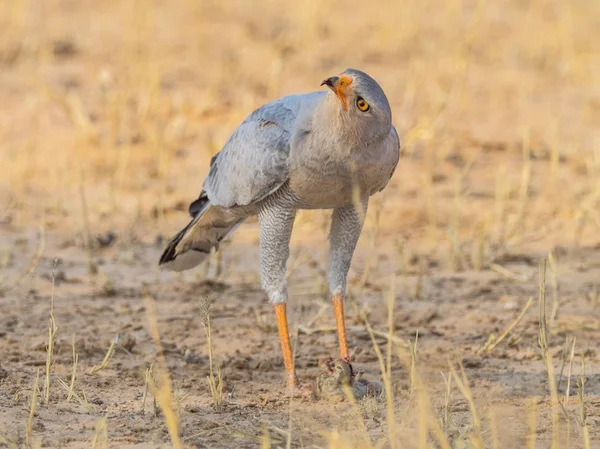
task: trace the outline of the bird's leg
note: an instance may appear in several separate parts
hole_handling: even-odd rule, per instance
[[[350,362],[349,351],[347,341],[345,324],[344,309],[343,303],[344,299],[343,295],[334,294],[332,298],[333,305],[336,324],[339,347],[340,354],[340,358],[345,361]]]
[[[280,303],[275,305],[275,309],[279,334],[280,341],[284,363],[286,374],[286,379],[287,385],[292,387],[297,384],[297,378],[295,373],[293,357],[288,328],[286,309],[286,303]]]
[[[293,386],[297,384],[287,320],[286,305],[288,295],[287,290],[287,285],[285,277],[287,260],[289,255],[289,243],[295,217],[295,209],[281,206],[276,197],[265,201],[258,214],[260,230],[260,260],[261,284],[268,297],[270,303],[274,303],[281,346],[286,372],[287,384]]]
[[[330,234],[329,264],[328,271],[328,280],[331,293],[336,322],[337,333],[341,359],[350,362],[350,356],[347,342],[343,303],[346,291],[347,276],[357,242],[360,236],[369,199],[365,198],[361,202],[361,210],[357,211],[355,205],[350,205],[335,209],[333,213]]]

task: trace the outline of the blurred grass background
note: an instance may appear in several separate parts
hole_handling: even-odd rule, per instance
[[[521,188],[524,148],[536,157],[557,160],[530,176],[536,191],[549,191],[544,200],[552,209],[551,216],[573,221],[575,215],[591,215],[590,221],[597,221],[597,176],[600,165],[600,3],[592,1],[417,1],[368,3],[360,1],[309,1],[292,3],[272,1],[133,1],[7,0],[0,5],[0,157],[0,204],[7,204],[16,227],[28,226],[42,217],[62,229],[80,226],[80,185],[84,185],[92,226],[148,226],[169,233],[175,228],[164,221],[166,211],[181,210],[199,189],[211,155],[218,151],[234,127],[253,109],[281,95],[316,90],[321,79],[350,67],[364,69],[381,82],[390,99],[409,169],[400,168],[393,182],[404,193],[416,192],[415,205],[408,201],[402,215],[416,214],[411,226],[447,224],[453,212],[445,212],[436,183],[459,179],[464,165],[475,162],[486,173],[469,190],[508,198]],[[491,208],[473,208],[473,197],[460,186],[466,209],[481,230],[500,218],[489,214]],[[590,178],[570,184],[573,170]],[[505,152],[486,166],[487,153]],[[586,201],[587,211],[579,210],[575,202]],[[397,224],[404,219],[391,211],[392,221]],[[398,198],[398,192],[391,189],[386,198]]]

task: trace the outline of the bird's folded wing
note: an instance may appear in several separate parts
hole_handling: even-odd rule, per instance
[[[312,94],[285,97],[266,105],[252,113],[234,132],[222,149],[213,159],[210,170],[203,187],[211,203],[225,207],[244,206],[257,202],[274,192],[288,180],[288,165],[291,139],[295,130],[297,118],[313,108],[319,96]]]

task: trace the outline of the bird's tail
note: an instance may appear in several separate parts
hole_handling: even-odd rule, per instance
[[[163,269],[171,271],[183,271],[194,267],[200,264],[210,255],[213,248],[217,250],[221,241],[235,230],[245,219],[226,208],[212,205],[205,196],[200,206],[197,200],[190,208],[190,212],[196,211],[191,222],[176,235],[168,244],[160,259],[159,264]]]

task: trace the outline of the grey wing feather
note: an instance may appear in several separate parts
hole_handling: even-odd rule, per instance
[[[236,129],[222,149],[211,162],[211,167],[203,186],[209,199],[212,204],[227,207],[244,206],[257,202],[274,192],[288,180],[288,165],[291,141],[295,131],[297,119],[313,108],[324,92],[310,94],[289,96],[268,104],[255,111]]]
[[[219,154],[211,168],[204,184],[204,188],[211,202],[225,207],[244,206],[259,200],[284,183],[288,176],[289,133],[273,122],[267,121],[248,121],[241,124],[235,131]]]

